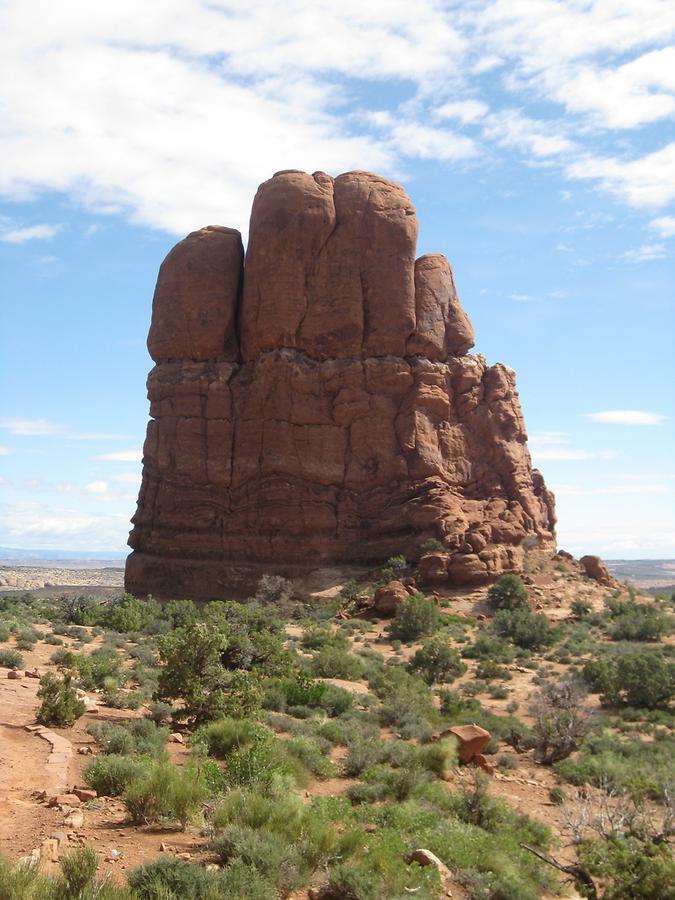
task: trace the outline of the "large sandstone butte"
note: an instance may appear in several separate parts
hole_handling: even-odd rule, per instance
[[[401,186],[361,170],[336,177],[284,170],[260,186],[254,201],[245,262],[240,233],[228,227],[207,227],[190,235],[173,248],[160,267],[147,346],[156,364],[148,378],[151,419],[145,443],[143,477],[126,568],[126,588],[135,594],[168,597],[217,598],[249,589],[264,572],[295,576],[323,566],[376,564],[398,553],[416,561],[427,538],[442,542],[448,555],[437,560],[450,584],[469,584],[520,569],[525,539],[553,545],[554,501],[539,472],[532,469],[513,371],[500,363],[490,368],[480,355],[466,355],[474,342],[472,327],[459,302],[450,265],[440,253],[415,258],[417,223],[414,207]]]

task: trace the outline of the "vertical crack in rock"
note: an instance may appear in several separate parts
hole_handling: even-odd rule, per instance
[[[239,232],[225,227],[204,227],[176,245],[160,266],[147,345],[156,364],[148,379],[151,419],[144,448],[143,478],[129,543],[133,550],[126,563],[126,588],[139,596],[218,598],[250,589],[264,572],[296,576],[323,565],[373,565],[399,552],[416,561],[426,538],[436,538],[446,548],[441,561],[450,584],[476,583],[521,568],[524,538],[554,544],[554,500],[527,452],[525,428],[512,370],[467,353],[474,344],[473,328],[459,301],[450,264],[437,252],[415,259],[417,221],[412,204],[400,185],[360,170],[336,177],[293,171],[280,172],[261,185],[254,200],[245,262]]]

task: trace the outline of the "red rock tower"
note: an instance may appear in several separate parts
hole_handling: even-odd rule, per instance
[[[145,443],[143,477],[126,566],[126,588],[137,595],[218,599],[251,587],[263,572],[295,576],[324,565],[378,563],[397,553],[416,560],[425,539],[434,537],[446,547],[448,582],[464,585],[520,568],[526,536],[553,545],[554,500],[531,461],[513,371],[501,364],[489,367],[481,356],[466,354],[474,342],[471,324],[461,308],[448,261],[438,253],[415,259],[417,217],[403,188],[374,174],[356,171],[338,177],[285,170],[263,184],[254,199],[246,261],[238,231],[214,226],[192,233],[173,248],[160,267],[147,346],[156,364],[147,379],[151,418]]]

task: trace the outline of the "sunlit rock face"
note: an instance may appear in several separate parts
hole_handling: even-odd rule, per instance
[[[489,367],[481,356],[467,355],[474,342],[472,326],[459,303],[451,268],[442,254],[416,257],[417,219],[411,202],[401,186],[365,171],[335,177],[285,170],[261,185],[254,200],[246,259],[238,231],[212,226],[193,233],[174,247],[160,267],[147,346],[156,364],[147,379],[151,418],[145,443],[143,476],[126,569],[126,588],[137,596],[217,598],[248,590],[264,572],[297,576],[321,566],[375,564],[399,553],[418,560],[424,541],[433,537],[445,547],[439,555],[449,584],[471,584],[521,568],[524,538],[553,546],[554,502],[539,472],[532,469],[513,371],[501,364]]]

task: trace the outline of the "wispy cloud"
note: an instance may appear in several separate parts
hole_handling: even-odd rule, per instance
[[[660,483],[646,483],[644,484],[615,484],[602,487],[587,488],[582,486],[572,485],[556,485],[554,489],[557,496],[579,496],[602,495],[632,495],[655,494],[667,494],[673,490],[669,485]]]
[[[595,422],[611,424],[649,426],[661,424],[667,417],[662,414],[647,411],[635,410],[611,410],[584,414],[587,418]]]
[[[550,431],[535,433],[529,438],[528,445],[534,460],[559,461],[578,461],[598,459],[615,459],[618,454],[614,451],[577,449],[569,447],[570,439],[569,435],[565,432]]]
[[[104,461],[127,462],[140,462],[142,459],[142,451],[138,450],[129,450],[127,451],[118,451],[101,454],[94,457],[94,459]]]
[[[49,436],[78,441],[128,440],[130,436],[106,433],[88,432],[78,432],[67,426],[41,419],[29,419],[10,418],[0,420],[0,427],[5,429],[14,435],[21,436],[44,437]]]
[[[628,263],[639,263],[657,260],[665,258],[667,255],[666,247],[660,243],[653,243],[649,244],[644,244],[637,248],[625,252],[621,258]]]
[[[11,244],[21,244],[35,240],[48,240],[53,238],[63,227],[59,224],[38,224],[36,225],[23,227],[0,229],[0,241]]]
[[[9,448],[5,446],[0,446],[0,456],[4,456],[9,454],[10,452]]]
[[[246,227],[251,196],[259,182],[281,166],[334,172],[366,166],[396,177],[410,158],[436,159],[451,166],[516,150],[532,162],[559,165],[567,178],[591,180],[633,206],[658,207],[675,197],[675,145],[633,144],[647,148],[631,157],[603,156],[593,138],[604,131],[639,129],[672,116],[675,107],[674,58],[675,13],[669,0],[586,4],[541,0],[525,3],[483,0],[462,7],[425,0],[412,4],[389,0],[320,2],[309,16],[306,0],[237,4],[190,0],[189,15],[175,16],[169,4],[146,4],[141,15],[132,0],[92,4],[77,0],[60,7],[42,4],[39,18],[22,0],[7,0],[0,13],[0,29],[6,39],[0,66],[0,99],[3,109],[1,194],[23,201],[46,191],[62,191],[91,211],[124,214],[151,227],[181,233],[211,220]],[[15,242],[48,237],[58,225],[40,224],[8,230]],[[484,73],[503,68],[499,93],[484,101]],[[360,125],[384,104],[390,117],[387,127]],[[213,109],[228,110],[226,131]],[[110,134],[126,134],[125,142],[110,142]],[[458,128],[435,127],[447,121]]]
[[[662,238],[667,238],[675,236],[675,216],[665,216],[663,217],[656,218],[649,222],[649,227],[658,232]]]
[[[122,473],[112,477],[112,480],[119,483],[128,484],[139,485],[141,481],[141,470],[137,472]]]
[[[605,460],[616,458],[617,453],[613,451],[592,451],[558,448],[559,449],[551,448],[550,449],[532,450],[532,454],[537,460],[560,461],[575,461],[599,459]]]

